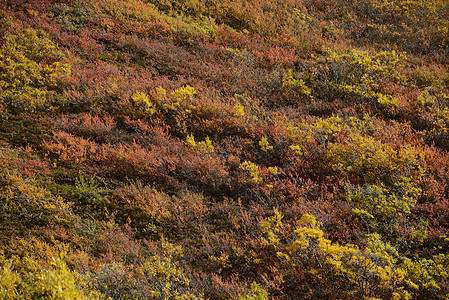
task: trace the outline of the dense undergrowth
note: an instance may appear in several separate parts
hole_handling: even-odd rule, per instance
[[[0,9],[0,299],[449,299],[449,4],[443,0],[272,0],[177,0],[3,0]]]

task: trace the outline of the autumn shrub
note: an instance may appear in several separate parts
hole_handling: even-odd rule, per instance
[[[131,143],[133,144],[113,145],[105,145],[102,150],[102,155],[98,157],[98,162],[103,164],[107,167],[106,171],[109,176],[116,176],[119,178],[124,178],[131,175],[140,178],[146,177],[146,180],[155,180],[164,166],[164,162],[160,156],[161,152],[157,149],[154,148],[149,150],[137,143]],[[161,149],[162,153],[166,151]],[[164,178],[158,178],[162,180]]]
[[[129,266],[115,262],[108,264],[101,265],[95,275],[97,288],[102,291],[105,295],[114,299],[202,299],[201,295],[196,295],[190,291],[190,280],[184,269],[180,262],[180,258],[182,258],[182,247],[174,245],[162,239],[160,247],[152,254],[148,256],[139,266]]]
[[[148,183],[156,183],[171,189],[178,189],[182,187],[182,182],[186,181],[195,184],[209,186],[214,190],[221,189],[227,180],[227,169],[217,156],[208,154],[212,148],[211,142],[200,142],[198,152],[192,153],[185,144],[166,135],[162,135],[158,141],[166,143],[166,147],[156,147],[150,137],[143,138],[139,143],[135,140],[128,143],[106,144],[101,144],[64,132],[56,132],[53,139],[46,142],[45,147],[49,152],[64,161],[70,163],[82,163],[88,161],[95,164],[102,176],[112,176],[123,179],[128,176],[135,176]],[[173,178],[169,174],[175,171]]]
[[[261,224],[264,235],[263,242],[272,250],[272,255],[278,258],[273,263],[289,264],[290,270],[285,273],[284,292],[292,296],[327,297],[343,296],[353,299],[374,297],[383,298],[409,299],[420,293],[434,292],[440,288],[445,288],[445,278],[447,278],[447,272],[441,273],[432,271],[439,268],[444,269],[447,262],[445,256],[436,256],[429,260],[415,260],[405,257],[401,257],[395,248],[388,243],[383,242],[378,234],[367,235],[367,247],[362,249],[350,244],[342,246],[331,242],[325,238],[315,217],[307,214],[302,216],[293,232],[286,234],[287,228],[283,226],[281,213],[275,212],[274,216],[264,220]],[[427,274],[422,277],[415,275],[416,270],[421,270],[420,274]]]
[[[356,187],[348,185],[346,194],[346,198],[350,206],[353,213],[363,219],[368,229],[376,232],[387,231],[391,231],[394,226],[404,221],[414,208],[417,202],[417,198],[423,190],[414,186],[411,182],[411,178],[404,178],[395,184],[394,188],[388,189],[381,185],[365,185],[362,187]]]
[[[367,103],[375,107],[383,108],[398,105],[398,99],[391,95],[387,88],[388,84],[396,83],[400,83],[404,81],[404,76],[398,71],[398,67],[404,62],[405,58],[403,54],[394,51],[388,52],[382,52],[373,55],[365,51],[353,50],[346,53],[338,53],[329,49],[322,58],[317,59],[317,64],[308,71],[296,73],[289,71],[284,77],[284,86],[289,87],[294,87],[300,90],[302,94],[333,101],[336,98],[348,103],[360,104]]]
[[[363,1],[363,8],[359,10],[360,14],[366,14],[371,20],[365,26],[365,36],[370,40],[393,43],[401,46],[404,50],[418,53],[428,53],[431,51],[447,51],[447,28],[448,24],[446,19],[442,17],[447,9],[447,4],[439,1],[382,1],[373,0],[369,1]]]
[[[1,195],[0,200],[2,204],[2,227],[5,229],[12,225],[25,228],[35,225],[42,225],[48,222],[65,223],[71,219],[70,205],[66,203],[60,196],[54,194],[40,184],[32,177],[28,177],[22,173],[22,171],[14,165],[15,152],[7,148],[2,148],[0,155],[0,162],[2,169],[0,173],[1,183]]]
[[[119,23],[124,31],[139,30],[142,35],[154,32],[159,28],[163,27],[166,35],[173,36],[179,36],[180,39],[188,40],[196,36],[203,36],[215,38],[217,34],[217,26],[212,18],[205,16],[192,17],[187,15],[179,15],[179,17],[159,11],[156,7],[143,1],[133,0],[107,0],[103,1],[86,1],[85,6],[87,10],[94,12],[94,22],[98,22],[103,26],[108,24],[101,24],[102,20],[110,20],[110,24]],[[156,33],[161,35],[161,32]]]
[[[445,61],[445,56],[447,52],[447,17],[447,4],[440,1],[391,1],[369,0],[362,0],[358,1],[306,1],[305,5],[309,8],[308,13],[321,19],[331,20],[338,32],[343,33],[343,36],[354,41],[358,45],[370,46],[374,44],[387,46],[416,54],[429,55],[440,61]]]
[[[268,293],[256,283],[254,282],[255,283],[251,284],[251,288],[247,293],[246,295],[240,297],[239,300],[263,300],[268,299]]]
[[[319,49],[323,43],[321,36],[321,27],[324,27],[319,20],[314,19],[312,14],[308,14],[307,7],[302,1],[294,1],[262,3],[258,2],[242,3],[238,1],[225,1],[210,3],[206,1],[166,1],[162,2],[154,1],[149,1],[154,5],[169,15],[175,15],[184,14],[193,19],[200,19],[205,16],[212,19],[226,31],[242,35],[247,35],[251,33],[257,34],[268,39],[273,39],[307,51]],[[223,36],[218,35],[220,39]]]
[[[174,245],[162,240],[161,245],[161,254],[156,254],[145,261],[140,270],[146,278],[149,285],[151,296],[157,299],[175,298],[182,299],[202,299],[192,294],[188,290],[190,281],[177,260],[178,258],[183,256],[182,247]]]
[[[55,18],[59,24],[67,30],[73,32],[78,32],[88,23],[90,18],[86,9],[83,5],[83,1],[76,1],[72,6],[62,3],[55,4],[51,9],[51,16]]]
[[[54,136],[53,141],[46,141],[44,145],[49,152],[54,154],[60,157],[63,161],[83,162],[91,160],[98,155],[99,145],[92,141],[67,133],[67,132],[60,131],[58,132],[54,132]]]
[[[55,120],[55,127],[70,133],[78,135],[82,137],[89,138],[93,139],[98,142],[103,142],[109,140],[113,140],[118,137],[117,126],[117,122],[110,116],[99,116],[86,113],[73,118],[69,118],[63,115],[60,119]]]
[[[98,205],[102,205],[106,201],[105,197],[108,193],[108,189],[104,187],[104,182],[94,174],[91,178],[89,178],[80,174],[78,178],[75,178],[75,183],[74,187],[70,191],[70,197],[66,197],[72,201],[85,204]]]
[[[208,194],[221,194],[225,193],[229,190],[230,180],[229,172],[228,168],[222,160],[217,156],[207,156],[202,153],[198,153],[197,155],[190,157],[189,161],[181,160],[177,166],[179,176],[187,183],[204,188],[204,192]]]
[[[420,155],[418,151],[405,148],[401,151],[397,151],[389,146],[377,141],[370,137],[366,137],[355,135],[350,137],[350,141],[345,142],[338,144],[331,144],[326,154],[333,169],[341,172],[350,178],[354,176],[364,182],[382,182],[389,183],[394,182],[398,175],[402,173],[407,174],[415,169],[418,170],[420,166]]]
[[[301,168],[313,168],[314,174],[319,174],[318,170],[325,171],[321,176],[326,179],[326,185],[330,185],[329,179],[334,178],[340,185],[339,191],[345,190],[341,182],[346,182],[346,192],[344,196],[352,215],[363,220],[366,231],[388,232],[389,239],[393,235],[395,225],[401,225],[410,222],[409,217],[422,193],[421,182],[425,173],[425,159],[420,149],[402,143],[398,145],[379,141],[378,137],[387,142],[388,137],[378,131],[372,119],[367,117],[361,120],[357,118],[342,118],[337,115],[326,119],[318,118],[315,122],[297,123],[289,129],[293,144],[290,147],[300,159],[306,160],[309,165],[302,164]],[[299,172],[295,167],[290,166],[283,172]],[[351,217],[347,216],[346,221]]]
[[[55,89],[59,78],[63,77],[70,74],[70,65],[64,62],[65,54],[49,39],[44,34],[31,29],[28,29],[22,32],[12,33],[6,36],[1,46],[0,54],[1,86],[1,97],[2,103],[13,109],[18,111],[27,110],[33,110],[42,106],[47,102],[48,96],[48,92]]]
[[[387,137],[378,131],[373,119],[367,116],[361,119],[355,117],[345,118],[338,116],[333,116],[328,118],[318,118],[288,125],[289,136],[291,140],[289,148],[302,158],[314,159],[312,162],[315,167],[325,170],[329,167],[334,171],[343,172],[345,178],[367,182],[373,182],[382,181],[391,184],[397,176],[397,172],[402,170],[405,176],[409,176],[422,165],[422,159],[418,150],[408,146],[396,150],[388,144],[380,142],[378,138],[386,139]]]
[[[155,106],[155,116],[162,116],[167,124],[171,125],[173,130],[178,135],[186,136],[194,131],[203,135],[209,133],[216,134],[216,130],[222,130],[226,129],[230,133],[237,131],[243,125],[239,123],[243,107],[239,106],[239,111],[236,110],[236,103],[233,107],[229,102],[218,99],[212,99],[206,96],[198,95],[194,87],[187,85],[168,93],[164,88],[158,88],[151,93],[151,105]],[[187,127],[191,132],[186,131]]]
[[[126,111],[132,118],[141,118],[151,122],[161,119],[170,127],[172,134],[176,137],[185,137],[188,144],[194,148],[197,146],[210,153],[212,142],[208,136],[209,133],[217,136],[217,131],[221,132],[219,135],[220,138],[230,135],[238,134],[245,135],[251,134],[265,121],[258,118],[264,118],[265,112],[261,105],[259,100],[253,99],[247,95],[240,95],[236,94],[229,99],[222,99],[210,98],[204,95],[197,95],[197,91],[191,86],[187,85],[169,92],[160,86],[148,94],[142,93],[135,93],[141,98],[132,100],[132,107],[127,106]],[[199,135],[205,140],[194,144],[195,138],[192,134]],[[205,141],[209,138],[209,142]]]
[[[52,195],[47,189],[41,187],[17,174],[3,174],[2,179],[3,183],[2,190],[3,191],[2,202],[4,206],[2,213],[5,219],[9,222],[15,223],[19,222],[23,225],[40,224],[51,221],[60,222],[65,222],[70,215],[69,207],[61,197]]]
[[[139,182],[134,184],[117,190],[113,196],[113,202],[122,208],[119,215],[127,215],[134,222],[133,226],[140,228],[150,227],[155,224],[164,223],[164,221],[174,218],[171,213],[172,199],[170,196],[160,193],[148,186],[144,186]]]
[[[424,65],[416,68],[413,72],[413,76],[416,81],[418,86],[423,87],[433,87],[437,88],[447,86],[449,82],[449,75],[448,70],[444,66],[436,65]]]
[[[34,299],[38,298],[59,299],[102,299],[103,295],[95,290],[91,284],[80,274],[75,271],[70,270],[64,260],[63,253],[59,256],[54,257],[49,261],[42,263],[31,254],[21,257],[13,256],[7,259],[3,253],[0,257],[0,264],[1,268],[0,273],[0,294],[3,299]]]

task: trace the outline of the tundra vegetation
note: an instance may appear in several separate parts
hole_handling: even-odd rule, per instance
[[[32,0],[1,0],[0,8],[0,299],[449,299],[449,3],[442,0]]]

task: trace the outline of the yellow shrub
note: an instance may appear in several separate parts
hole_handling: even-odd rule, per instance
[[[290,69],[284,74],[283,79],[283,88],[287,88],[296,89],[300,92],[298,93],[308,96],[311,94],[311,89],[307,86],[302,78],[296,78],[293,73],[292,69]]]
[[[372,55],[365,51],[353,50],[349,52],[341,54],[333,51],[328,51],[327,56],[321,60],[328,65],[328,77],[329,85],[337,90],[346,94],[349,98],[373,101],[384,106],[396,106],[399,100],[388,94],[384,87],[386,81],[395,82],[403,82],[406,78],[398,71],[398,67],[407,59],[405,55],[394,51],[388,52],[382,52]]]
[[[258,183],[263,180],[262,179],[259,175],[259,166],[249,161],[244,161],[246,162],[241,163],[239,167],[240,169],[245,170],[249,172],[251,178],[250,181],[256,183]]]
[[[188,135],[186,138],[186,142],[191,148],[195,148],[196,149],[200,152],[209,154],[214,152],[215,150],[214,146],[213,146],[212,142],[209,137],[206,137],[204,141],[196,142],[193,135]]]
[[[416,203],[417,196],[421,193],[421,189],[414,187],[410,178],[403,177],[401,181],[395,184],[394,188],[387,188],[383,185],[368,184],[362,187],[354,187],[350,185],[348,186],[346,195],[348,202],[353,208],[353,212],[358,215],[362,215],[372,219],[376,218],[381,219],[393,219],[403,214],[409,214]]]
[[[143,111],[151,115],[154,114],[155,110],[149,98],[145,93],[137,92],[131,96],[132,101],[133,99],[134,104],[141,108]]]
[[[350,142],[330,144],[326,155],[333,169],[337,170],[350,177],[355,176],[363,179],[364,182],[378,182],[389,177],[399,169],[396,159],[398,153],[392,148],[370,137],[366,137],[356,134],[352,134]]]
[[[447,270],[449,259],[447,255],[434,256],[433,258],[414,261],[399,255],[398,251],[391,245],[382,241],[380,235],[376,234],[367,235],[367,247],[363,250],[351,244],[343,245],[336,244],[325,238],[319,224],[314,216],[306,214],[302,216],[298,223],[298,227],[291,232],[283,226],[281,213],[276,210],[273,216],[262,221],[261,226],[263,234],[262,242],[273,249],[276,257],[285,263],[285,275],[289,272],[297,273],[298,277],[292,277],[303,281],[311,279],[309,288],[321,290],[317,295],[324,296],[323,292],[333,296],[338,294],[353,299],[369,299],[373,297],[383,299],[412,299],[413,293],[419,288],[438,290],[440,285],[449,277]],[[291,287],[306,282],[286,282]],[[309,274],[301,278],[301,274]]]
[[[263,289],[255,282],[254,281],[251,285],[251,288],[246,295],[240,297],[239,300],[267,300],[268,298],[268,293]]]
[[[148,281],[148,286],[152,299],[177,299],[175,300],[202,299],[188,292],[182,291],[190,286],[190,281],[189,279],[180,265],[176,260],[176,257],[182,257],[183,253],[181,246],[176,246],[168,242],[163,239],[161,247],[162,253],[154,255],[147,259],[141,267],[139,271]]]
[[[61,257],[54,257],[50,262],[50,267],[42,266],[37,259],[32,256],[26,256],[22,258],[14,256],[7,260],[2,253],[0,256],[0,299],[21,299],[25,300],[30,299],[78,300],[86,300],[103,299],[102,295],[93,289],[91,285],[78,273],[69,269]]]
[[[259,142],[259,146],[261,147],[262,151],[267,152],[269,150],[273,150],[273,146],[270,145],[267,138],[264,135],[261,140]]]
[[[243,116],[245,115],[244,106],[242,104],[238,103],[237,102],[234,106],[234,116],[241,117],[239,116]]]
[[[0,100],[10,106],[16,108],[28,110],[32,110],[41,106],[46,102],[47,90],[52,89],[56,86],[58,78],[65,76],[70,73],[70,65],[62,62],[64,55],[51,40],[38,34],[35,30],[29,29],[21,33],[13,34],[6,36],[0,49]]]

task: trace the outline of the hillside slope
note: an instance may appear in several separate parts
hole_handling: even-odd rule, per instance
[[[444,0],[352,0],[176,0],[3,0],[0,5],[0,299],[449,299],[449,3]]]

